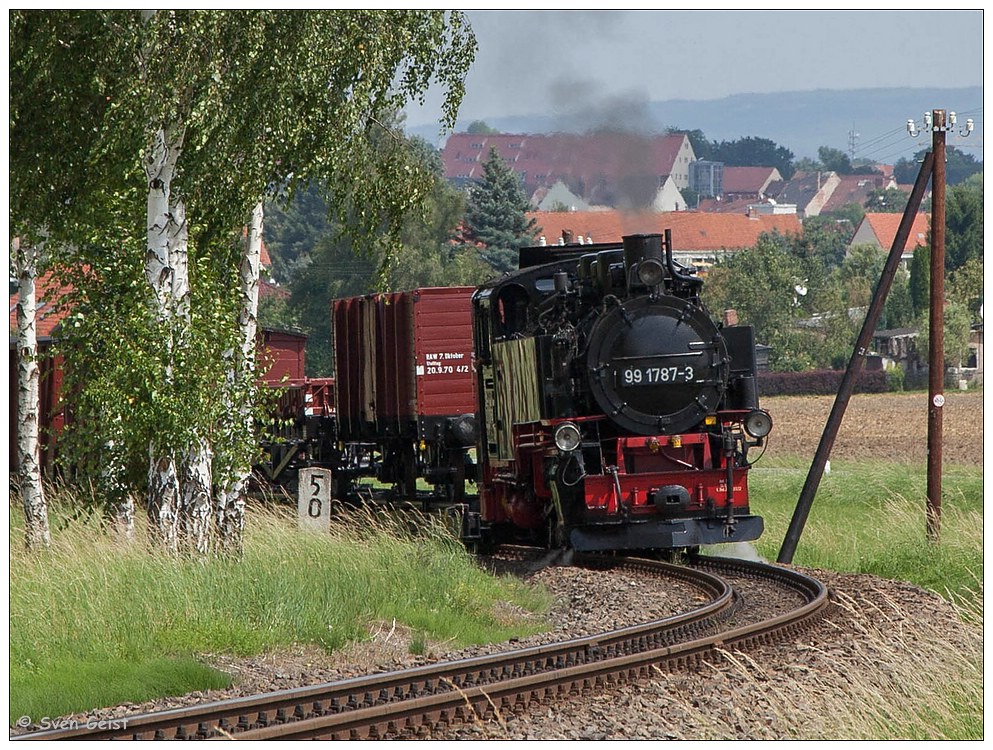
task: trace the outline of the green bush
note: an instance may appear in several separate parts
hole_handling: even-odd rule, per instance
[[[904,390],[905,374],[903,367],[898,364],[893,363],[886,366],[886,373],[889,385],[890,392],[900,392]]]

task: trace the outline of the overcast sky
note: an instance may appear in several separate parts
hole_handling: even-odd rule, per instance
[[[552,114],[620,96],[656,101],[671,99],[718,99],[732,94],[803,90],[890,87],[963,87],[983,84],[983,12],[979,10],[909,11],[524,11],[467,11],[479,46],[459,116],[461,122],[511,115]],[[408,110],[408,125],[415,126],[438,121],[440,110],[437,96],[431,96],[425,108]]]

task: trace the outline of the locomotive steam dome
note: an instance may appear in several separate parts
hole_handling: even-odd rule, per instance
[[[679,297],[663,296],[642,296],[618,304],[601,316],[590,331],[587,361],[592,394],[604,413],[619,426],[637,434],[647,435],[680,432],[697,425],[706,414],[715,410],[724,393],[729,375],[727,349],[717,327],[700,307]]]

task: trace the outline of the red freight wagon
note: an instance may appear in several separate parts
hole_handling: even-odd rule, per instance
[[[277,385],[287,380],[298,380],[305,378],[305,353],[307,337],[305,334],[285,330],[271,329],[261,329],[259,333],[259,369],[262,379],[268,384]]]
[[[381,481],[391,481],[410,489],[419,475],[436,484],[449,484],[453,470],[449,468],[452,451],[462,455],[475,444],[476,406],[472,345],[472,287],[430,288],[341,299],[333,303],[335,370],[339,439],[346,443],[367,443],[369,451],[379,451],[375,460],[352,456],[355,468],[374,466]],[[455,472],[459,485],[463,481],[461,465]]]
[[[336,300],[333,305],[335,365],[340,436],[344,440],[357,440],[369,435],[412,436],[425,439],[435,435],[437,422],[476,412],[472,350],[471,287],[448,288],[425,288],[407,292],[379,294]]]

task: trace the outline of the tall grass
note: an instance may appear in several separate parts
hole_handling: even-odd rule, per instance
[[[294,644],[313,644],[330,651],[367,636],[370,622],[397,620],[436,641],[446,641],[457,647],[538,632],[545,624],[533,618],[508,623],[500,603],[511,602],[527,611],[544,611],[550,604],[542,595],[509,578],[496,579],[482,572],[443,526],[429,524],[415,537],[403,523],[385,525],[362,513],[336,523],[330,533],[302,532],[285,509],[254,510],[247,525],[244,555],[241,560],[175,558],[149,548],[143,528],[136,543],[126,544],[106,533],[94,519],[78,519],[53,536],[52,550],[32,555],[23,550],[19,513],[11,507],[10,606],[11,717],[41,717],[227,685],[228,677],[205,665],[199,657],[220,653],[247,656]]]
[[[945,597],[955,609],[956,617],[908,619],[895,603],[855,600],[840,592],[836,604],[847,609],[846,628],[852,628],[851,643],[867,661],[864,670],[823,657],[815,669],[798,672],[790,690],[776,690],[761,667],[739,653],[732,661],[742,678],[754,688],[791,737],[808,739],[975,739],[983,737],[983,473],[979,467],[950,467],[944,472],[940,539],[929,541],[926,532],[926,471],[923,467],[878,463],[836,462],[822,480],[792,561],[797,565],[909,581]],[[752,509],[765,518],[766,530],[756,548],[764,558],[776,560],[808,471],[809,463],[796,459],[764,463],[752,471],[749,478]],[[736,736],[727,726],[713,725],[711,738]]]

